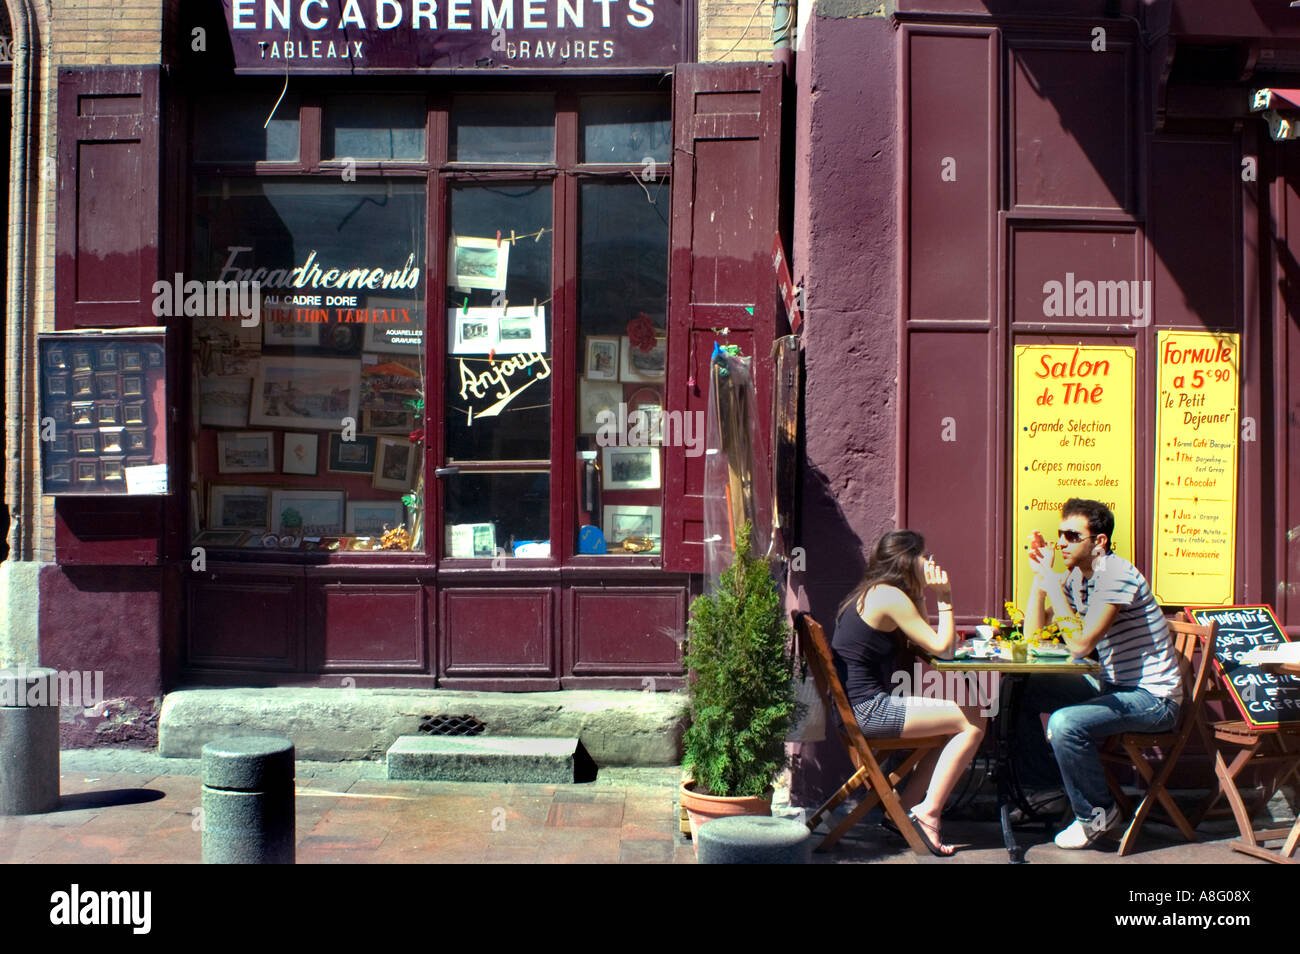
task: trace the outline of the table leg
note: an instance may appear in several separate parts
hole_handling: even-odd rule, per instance
[[[1025,863],[1023,848],[1018,845],[1010,820],[1010,811],[1014,804],[1029,816],[1030,812],[1017,782],[1012,765],[1013,744],[1016,737],[1015,724],[1018,713],[1020,695],[1023,691],[1023,679],[1017,675],[1011,673],[1000,688],[1001,702],[998,716],[995,721],[995,770],[997,779],[999,815],[1005,847],[1011,864]]]

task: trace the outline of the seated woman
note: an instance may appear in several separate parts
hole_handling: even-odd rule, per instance
[[[952,790],[980,746],[986,722],[976,706],[960,706],[951,701],[891,695],[897,654],[904,638],[934,655],[951,655],[957,643],[948,575],[924,550],[924,538],[911,530],[886,532],[875,547],[862,580],[840,605],[832,643],[833,662],[860,727],[867,738],[904,738],[951,734],[953,738],[919,762],[900,798],[922,838],[934,855],[949,856],[956,850],[940,840],[941,812]],[[924,589],[934,589],[939,611],[939,632],[932,629],[925,617]]]

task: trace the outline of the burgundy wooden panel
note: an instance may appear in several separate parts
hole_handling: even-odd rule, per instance
[[[60,497],[55,500],[55,533],[57,562],[63,565],[121,565],[156,564],[160,562],[160,539],[163,523],[163,502],[158,498],[104,496],[100,497]]]
[[[685,587],[573,587],[568,601],[570,640],[567,648],[569,664],[565,669],[576,675],[643,673],[681,673],[681,643],[685,636],[687,593]]]
[[[208,575],[189,581],[187,663],[190,668],[301,670],[303,657],[304,605],[302,579],[285,576],[276,578],[212,571]]]
[[[1018,206],[1081,207],[1131,210],[1133,206],[1133,84],[1129,45],[1110,38],[1106,52],[1094,52],[1087,46],[1043,48],[1014,47],[1011,54],[1012,141],[1011,170],[1012,204]]]
[[[902,525],[925,535],[927,546],[951,576],[955,606],[960,617],[980,617],[1001,604],[999,570],[995,558],[999,514],[1005,511],[1007,500],[997,497],[1001,486],[996,473],[996,433],[1003,424],[998,418],[996,377],[988,372],[994,364],[989,331],[911,331],[908,336],[905,508]],[[877,541],[864,540],[868,553]]]
[[[1118,315],[1099,316],[1097,283],[1140,280],[1142,276],[1141,260],[1142,250],[1136,230],[1130,227],[1073,229],[1013,226],[1009,239],[1012,297],[1009,316],[1017,323],[1061,322],[1083,326],[1124,325],[1136,319]],[[1045,310],[1049,293],[1044,290],[1048,282],[1060,282],[1062,299],[1072,297],[1067,293],[1073,288],[1073,301],[1079,302],[1084,282],[1091,282],[1094,316],[1046,316]],[[1107,289],[1099,289],[1106,292],[1107,311],[1116,310],[1121,301]],[[1139,284],[1144,303],[1148,296]],[[1128,285],[1130,296],[1134,286]]]
[[[84,69],[60,69],[58,78],[59,120],[56,285],[56,327],[61,328],[154,324],[152,286],[159,272],[159,68],[100,67]]]
[[[1295,462],[1300,459],[1300,327],[1292,312],[1283,332],[1286,343],[1284,367],[1288,373],[1283,379],[1285,390],[1278,410],[1286,416],[1278,424],[1283,435],[1278,448],[1284,476],[1285,519],[1277,532],[1282,541],[1284,564],[1280,567],[1277,606],[1282,615],[1281,620],[1294,636],[1300,636],[1300,467]]]
[[[1227,139],[1174,139],[1163,137],[1153,140],[1150,152],[1148,235],[1152,252],[1151,278],[1155,304],[1153,322],[1160,327],[1199,325],[1219,329],[1240,329],[1241,220],[1236,198],[1240,184],[1240,161],[1235,143]]]
[[[754,356],[762,437],[766,441],[771,399],[770,342],[775,338],[779,305],[770,249],[778,227],[781,149],[781,70],[775,66],[761,65],[680,65],[674,76],[674,156],[672,202],[667,410],[685,412],[705,409],[713,327],[732,332],[721,341],[742,344],[743,353]],[[683,447],[665,447],[664,569],[695,573],[703,570],[701,477],[702,459],[686,457]],[[765,453],[756,464],[771,468]]]
[[[1275,193],[1276,214],[1282,225],[1276,246],[1275,280],[1276,324],[1272,365],[1276,382],[1276,433],[1275,470],[1277,499],[1274,519],[1265,518],[1265,531],[1271,528],[1276,537],[1277,587],[1274,605],[1281,621],[1293,635],[1300,635],[1300,467],[1295,463],[1300,457],[1300,263],[1300,155],[1284,147],[1293,144],[1284,142],[1274,147],[1280,160],[1281,183]]]
[[[322,617],[319,631],[322,635],[322,671],[363,668],[411,670],[425,668],[424,590],[422,586],[336,584],[322,586],[308,597],[316,602]]]
[[[555,676],[557,666],[555,605],[556,593],[552,588],[466,588],[445,588],[440,592],[439,648],[440,674],[451,677],[495,674],[508,675]]]
[[[909,318],[990,320],[991,312],[989,289],[992,180],[989,123],[991,72],[996,67],[990,53],[997,40],[991,31],[979,36],[915,32],[908,33],[909,215]]]

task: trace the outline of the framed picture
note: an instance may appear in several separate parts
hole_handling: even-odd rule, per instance
[[[271,492],[271,531],[283,535],[289,534],[319,536],[342,534],[345,517],[345,494],[343,490],[333,491],[286,489],[276,489]]]
[[[146,423],[145,418],[144,402],[128,402],[123,405],[123,423],[129,425]]]
[[[72,448],[71,443],[71,438],[67,430],[57,430],[48,444],[48,453],[54,455],[62,455],[71,453]]]
[[[145,369],[155,369],[162,368],[164,363],[164,351],[162,345],[154,344],[145,344],[142,348],[142,353],[144,360]]]
[[[283,457],[282,472],[289,474],[316,475],[318,463],[318,434],[285,433],[283,437]]]
[[[263,356],[254,379],[248,424],[294,428],[337,429],[344,417],[357,418],[360,392],[360,363],[346,359]]]
[[[447,529],[447,555],[451,557],[464,558],[493,558],[496,554],[495,527],[492,523],[450,525]]]
[[[361,370],[361,394],[359,406],[361,410],[409,410],[406,402],[418,400],[422,392],[422,380],[418,365],[418,359],[406,356],[392,355],[388,360],[371,364],[363,364]]]
[[[587,380],[600,381],[619,381],[620,342],[618,337],[587,336],[586,343],[585,376]]]
[[[46,482],[53,484],[68,484],[72,481],[73,466],[71,462],[50,463],[45,478]]]
[[[125,481],[124,462],[123,457],[118,457],[110,458],[106,457],[101,459],[101,477],[104,482]]]
[[[218,473],[274,473],[274,433],[269,431],[249,432],[217,432]],[[138,429],[130,429],[128,433],[128,447],[132,444],[132,433]]]
[[[315,347],[321,343],[321,323],[286,321],[264,321],[263,326],[263,341],[264,345],[298,347],[296,346]]]
[[[76,455],[97,455],[99,451],[98,435],[96,431],[74,431],[73,436],[73,450]]]
[[[371,295],[366,298],[366,304],[369,309],[392,310],[395,318],[410,319],[390,322],[367,322],[363,324],[363,351],[420,355],[423,351],[424,317],[422,299],[390,298]]]
[[[384,531],[405,524],[405,512],[403,504],[398,500],[375,500],[371,501],[348,501],[346,508],[346,534],[382,535]]]
[[[545,309],[540,307],[535,309],[529,306],[514,308],[506,308],[499,317],[496,350],[499,354],[545,353],[547,349],[545,329]]]
[[[93,375],[89,373],[81,373],[72,376],[72,389],[71,393],[74,398],[88,398],[93,397],[94,391],[94,382]]]
[[[247,427],[249,423],[250,393],[252,379],[245,377],[209,377],[200,379],[200,425],[211,427]],[[130,419],[129,410],[132,405],[128,403],[126,424],[143,423],[143,419],[136,421]],[[143,403],[139,402],[139,407],[143,413]]]
[[[602,447],[603,490],[658,489],[660,485],[660,453],[658,447]]]
[[[97,368],[100,370],[117,372],[120,368],[120,349],[118,345],[108,345],[97,348]]]
[[[195,535],[192,541],[193,545],[223,548],[233,548],[240,547],[245,541],[248,536],[248,531],[238,530],[207,530]]]
[[[102,401],[96,403],[96,422],[101,425],[114,425],[123,423],[120,404],[114,401]]]
[[[413,410],[365,410],[362,416],[362,430],[371,434],[409,434],[415,430],[415,418]]]
[[[418,454],[416,445],[408,441],[391,438],[379,438],[377,444],[375,469],[372,484],[376,489],[381,489],[407,492],[414,485]]]
[[[95,414],[95,406],[93,402],[71,402],[71,422],[73,426],[89,426],[94,425],[96,421]]]
[[[612,505],[604,505],[603,510],[603,519],[602,524],[607,542],[612,546],[629,537],[646,537],[654,540],[657,545],[662,538],[662,508],[658,506]]]
[[[234,485],[212,485],[209,492],[208,529],[241,529],[265,532],[269,525],[269,488],[262,486]]]
[[[97,396],[103,399],[119,399],[121,395],[117,372],[99,372],[95,374]],[[137,396],[143,392],[138,390]]]
[[[377,437],[360,435],[351,441],[343,441],[341,433],[332,433],[329,439],[329,447],[328,470],[332,472],[372,475],[375,469],[375,461]]]
[[[125,437],[125,428],[119,427],[101,427],[100,432],[100,452],[104,454],[122,454],[126,452]]]
[[[123,375],[121,379],[121,393],[123,397],[139,397],[143,395],[144,382],[142,375]]]
[[[69,374],[51,374],[46,376],[46,391],[48,395],[66,398],[69,394]]]
[[[607,410],[617,415],[618,405],[623,399],[623,387],[619,382],[592,381],[582,377],[579,382],[580,397],[579,404],[579,433],[596,433],[598,429],[598,414]]]
[[[70,404],[63,402],[59,402],[53,404],[49,409],[49,416],[58,424],[69,424],[71,420],[71,415]]]
[[[66,347],[62,346],[49,346],[45,352],[45,357],[46,367],[52,371],[66,371],[68,368],[68,351]]]
[[[99,465],[97,460],[79,460],[74,462],[76,484],[83,485],[93,484],[98,482],[98,469]]]
[[[499,309],[477,307],[465,309],[448,309],[449,326],[451,330],[450,353],[455,354],[487,355],[498,347],[497,332]]]
[[[655,346],[648,352],[634,348],[628,336],[622,336],[620,340],[621,344],[621,367],[620,380],[627,382],[660,381],[665,380],[666,362],[666,337],[657,337]]]
[[[126,431],[126,448],[129,453],[142,454],[147,454],[149,451],[148,431],[143,428],[128,428]]]
[[[122,370],[126,372],[137,372],[144,370],[144,362],[142,352],[134,349],[125,349],[122,355]]]
[[[94,370],[93,356],[91,350],[87,348],[76,348],[72,350],[72,367],[73,371],[78,373]]]
[[[450,283],[461,289],[481,289],[504,290],[506,285],[509,252],[511,247],[510,241],[500,241],[494,238],[477,238],[454,236],[454,241],[450,250],[449,275],[453,277]]]

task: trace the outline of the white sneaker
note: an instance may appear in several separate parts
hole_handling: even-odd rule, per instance
[[[1062,849],[1073,850],[1087,847],[1097,840],[1103,834],[1116,826],[1120,819],[1120,813],[1117,806],[1113,806],[1102,815],[1100,809],[1094,809],[1095,815],[1093,819],[1083,820],[1077,818],[1065,829],[1055,836],[1055,844]]]

